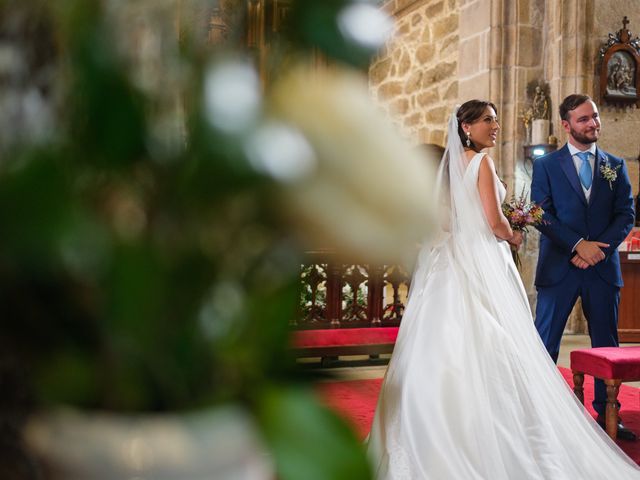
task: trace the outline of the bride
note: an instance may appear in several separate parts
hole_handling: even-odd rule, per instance
[[[506,191],[497,177],[492,159],[480,150],[494,146],[499,128],[494,104],[471,99],[452,113],[448,128],[448,142],[439,172],[439,197],[446,200],[447,221],[439,237],[421,250],[395,349],[385,376],[369,438],[368,449],[377,479],[567,479],[640,478],[640,469],[615,445],[576,399],[547,353],[535,329],[524,287],[511,257],[509,244],[519,247],[523,236],[511,229],[500,208]]]

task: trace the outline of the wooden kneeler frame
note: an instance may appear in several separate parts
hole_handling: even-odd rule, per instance
[[[618,405],[617,398],[622,380],[620,379],[602,379],[606,386],[607,397],[605,415],[605,425],[607,434],[614,440],[617,438],[618,412]],[[584,390],[583,386],[585,373],[581,372],[573,371],[574,393],[584,406]]]

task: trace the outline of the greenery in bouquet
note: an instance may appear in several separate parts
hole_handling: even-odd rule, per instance
[[[29,411],[59,405],[125,412],[186,411],[230,403],[242,405],[253,418],[276,462],[279,479],[298,478],[302,467],[307,478],[368,478],[369,471],[360,443],[341,420],[321,406],[287,351],[290,319],[299,314],[301,262],[306,239],[369,258],[399,259],[426,232],[434,214],[425,198],[430,174],[408,163],[397,171],[394,192],[387,185],[391,159],[412,157],[411,150],[393,136],[369,105],[361,70],[383,42],[378,22],[388,21],[373,3],[343,0],[294,2],[281,43],[289,61],[273,66],[272,85],[261,85],[254,51],[243,50],[241,36],[229,38],[224,48],[213,48],[177,19],[175,7],[197,2],[153,2],[0,0],[0,27],[7,54],[3,56],[0,149],[0,299],[3,304],[0,371],[5,394],[4,423],[16,429]],[[321,72],[308,72],[309,58],[320,50],[337,67]],[[130,32],[151,32],[150,41],[134,49]]]
[[[542,224],[544,211],[539,205],[534,202],[527,199],[528,196],[523,189],[519,197],[512,196],[511,201],[502,203],[502,210],[510,225],[513,231],[517,231],[526,233],[529,226],[536,226]],[[521,268],[521,260],[517,249],[512,249],[512,255],[517,268]]]

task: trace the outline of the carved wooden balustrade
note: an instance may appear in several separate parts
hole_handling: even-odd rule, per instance
[[[298,329],[353,328],[391,326],[398,326],[403,315],[410,279],[409,273],[397,265],[376,265],[343,263],[336,255],[325,252],[307,252],[307,261],[301,268],[302,293],[301,298],[301,313],[297,321],[292,326]]]

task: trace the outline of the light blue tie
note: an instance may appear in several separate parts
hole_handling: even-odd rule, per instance
[[[585,189],[589,190],[592,184],[592,175],[593,175],[590,163],[589,162],[590,152],[579,152],[576,154],[582,161],[579,170],[579,177],[582,184]]]

